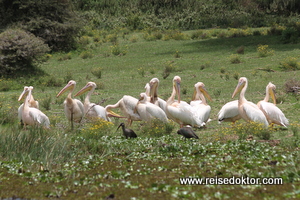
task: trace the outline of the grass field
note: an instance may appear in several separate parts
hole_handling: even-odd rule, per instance
[[[299,67],[300,53],[299,44],[283,44],[278,36],[266,35],[228,38],[210,37],[206,39],[157,40],[147,41],[142,33],[130,33],[118,38],[118,45],[111,42],[89,42],[90,47],[79,51],[49,55],[49,60],[40,67],[49,75],[38,79],[21,77],[15,80],[1,80],[0,84],[1,88],[8,87],[7,91],[0,93],[2,124],[0,128],[0,198],[16,197],[30,199],[103,199],[113,193],[116,199],[194,199],[296,199],[300,197],[300,156],[299,152],[300,138],[299,112],[300,108],[299,94],[287,93],[285,84],[290,82],[299,83],[300,71],[282,71],[282,64],[295,59]],[[145,91],[143,86],[155,76],[160,80],[158,95],[165,100],[170,96],[172,89],[172,79],[176,74],[182,78],[181,86],[182,100],[189,102],[192,96],[194,83],[202,81],[214,101],[208,102],[212,109],[210,117],[212,121],[207,124],[207,128],[195,130],[200,140],[184,140],[177,132],[179,125],[171,123],[173,129],[170,134],[164,134],[165,128],[155,123],[151,125],[140,122],[133,122],[132,129],[136,131],[138,138],[127,140],[123,137],[121,131],[116,131],[117,127],[125,119],[112,119],[113,123],[103,122],[79,124],[73,132],[63,113],[63,102],[67,95],[56,98],[57,94],[71,78],[77,82],[75,93],[89,81],[94,81],[98,86],[91,98],[91,102],[99,103],[103,106],[116,103],[125,94],[138,98],[140,93]],[[230,123],[218,124],[217,113],[225,103],[232,100],[231,96],[238,82],[238,78],[246,76],[249,82],[246,99],[256,103],[264,98],[266,85],[270,82],[276,85],[277,106],[284,112],[290,123],[288,129],[278,127],[265,131],[252,124],[247,124],[241,119],[234,128]],[[20,104],[17,100],[25,85],[32,85],[34,98],[40,102],[40,109],[50,118],[51,130],[32,128],[25,131],[19,125],[17,119],[17,109]],[[275,177],[283,179],[283,185],[265,185],[261,184],[251,185],[181,185],[178,178],[191,177],[199,178],[206,177],[218,177],[229,178],[234,176],[258,178]],[[262,140],[258,134],[270,134],[269,140]],[[163,74],[166,68],[171,69],[167,77],[163,79]],[[263,53],[258,51],[259,45],[266,45]],[[101,79],[92,74],[101,71]],[[183,32],[187,39],[193,32]],[[241,48],[245,49],[243,55],[236,52]],[[245,140],[249,135],[254,135],[253,140]],[[235,58],[239,63],[232,63]],[[83,59],[85,53],[89,58]],[[113,55],[117,51],[120,55]]]

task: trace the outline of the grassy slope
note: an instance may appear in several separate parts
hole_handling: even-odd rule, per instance
[[[208,129],[196,131],[202,140],[189,143],[174,135],[148,140],[149,136],[141,136],[137,141],[124,141],[113,128],[110,140],[98,141],[104,149],[105,155],[97,155],[91,159],[87,159],[89,164],[82,162],[72,164],[74,168],[64,166],[62,172],[63,178],[55,174],[48,184],[34,181],[34,178],[16,178],[16,175],[7,175],[5,167],[0,172],[6,174],[0,180],[0,197],[9,197],[13,195],[26,198],[62,197],[64,199],[81,198],[100,199],[111,193],[115,193],[117,199],[129,199],[134,196],[139,199],[153,197],[153,199],[162,198],[170,199],[180,197],[190,198],[194,197],[218,199],[243,197],[243,199],[262,198],[291,198],[296,197],[299,190],[299,183],[287,183],[282,186],[242,186],[238,185],[228,186],[182,186],[178,184],[178,178],[187,176],[200,177],[213,177],[217,175],[227,177],[234,175],[248,175],[252,177],[286,176],[291,172],[296,173],[300,168],[292,161],[299,160],[299,153],[291,154],[292,149],[288,149],[256,143],[250,144],[243,142],[237,144],[225,145],[221,143],[215,143],[211,146],[208,142],[214,142],[215,134],[222,127],[228,127],[229,124],[218,125],[216,120],[208,124]],[[62,79],[69,73],[77,83],[76,92],[89,81],[93,81],[104,84],[104,88],[95,92],[90,101],[99,102],[105,99],[104,105],[116,103],[125,94],[138,97],[139,93],[144,91],[144,86],[151,78],[156,77],[160,78],[159,96],[165,99],[169,97],[172,87],[172,79],[176,74],[182,77],[182,87],[187,93],[182,95],[183,100],[189,101],[192,95],[194,84],[199,81],[204,82],[214,101],[209,103],[212,107],[211,119],[216,119],[216,114],[224,103],[231,100],[231,95],[237,83],[233,76],[235,72],[247,77],[249,81],[249,87],[246,95],[246,99],[256,102],[264,98],[265,87],[269,81],[277,85],[277,94],[284,103],[278,105],[290,120],[291,123],[299,123],[299,103],[295,97],[284,93],[284,82],[291,78],[299,79],[299,71],[293,72],[283,72],[279,70],[279,62],[289,56],[299,58],[299,45],[287,44],[283,45],[278,42],[278,38],[267,36],[253,36],[240,38],[197,40],[171,41],[145,41],[140,39],[135,43],[125,40],[120,41],[121,48],[127,45],[128,53],[124,56],[104,56],[109,53],[111,44],[105,43],[94,50],[94,57],[90,59],[82,59],[74,52],[71,60],[63,61],[56,61],[60,55],[55,55],[42,67],[46,72]],[[47,93],[52,96],[52,109],[46,112],[52,122],[58,121],[67,127],[67,123],[64,118],[61,104],[64,98],[54,99],[61,88],[45,88],[35,85],[34,93],[36,100],[41,100]],[[256,50],[258,44],[267,44],[275,51],[275,55],[262,58],[258,57]],[[241,45],[245,46],[245,54],[240,56],[243,63],[237,64],[231,64],[229,58]],[[171,61],[178,67],[179,71],[171,73],[166,79],[161,78],[165,63]],[[102,79],[96,79],[89,71],[97,66],[103,68]],[[291,134],[291,130],[275,132],[273,139],[282,138]],[[220,70],[222,66],[229,75],[229,81],[221,77]],[[275,72],[259,71],[253,76],[255,68],[272,68]],[[8,95],[13,99],[19,95],[20,91],[2,93]],[[274,159],[279,162],[278,166],[274,167],[267,163]],[[138,131],[140,123],[135,122],[132,128]],[[27,192],[35,185],[35,192],[31,194]],[[179,51],[180,58],[174,58],[175,51]],[[140,74],[140,70],[145,70],[145,77]],[[57,177],[63,181],[54,181]],[[18,103],[12,102],[13,107]],[[284,154],[289,158],[283,159]],[[201,70],[202,64],[206,67]],[[171,146],[164,147],[165,143]],[[108,152],[118,153],[112,155]]]

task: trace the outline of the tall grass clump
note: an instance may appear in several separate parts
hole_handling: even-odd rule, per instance
[[[33,161],[40,162],[49,169],[53,164],[59,163],[71,158],[72,151],[70,149],[70,139],[66,135],[59,132],[54,131],[50,130],[46,130],[40,127],[27,127],[27,130],[20,129],[16,124],[9,127],[2,129],[0,133],[0,157],[4,160],[14,160],[20,162],[29,163]]]
[[[146,123],[142,126],[141,131],[143,135],[147,135],[156,137],[160,137],[164,135],[168,135],[171,134],[176,125],[173,121],[169,120],[169,122],[168,123],[164,123],[161,121],[157,119],[152,119],[150,123]]]
[[[43,99],[41,99],[40,104],[41,106],[47,110],[50,110],[51,109],[51,105],[52,99],[51,95],[45,95],[47,96]]]
[[[258,139],[265,140],[269,140],[271,137],[272,130],[271,128],[267,129],[263,126],[265,125],[255,122],[251,122],[247,123],[236,123],[236,125],[235,126],[231,128],[231,133],[236,136],[237,136],[239,140],[244,140],[250,137],[257,137]]]
[[[78,148],[88,153],[98,153],[102,154],[105,150],[103,146],[99,145],[99,141],[101,141],[102,137],[106,137],[112,135],[111,131],[115,125],[111,122],[109,122],[105,120],[97,118],[93,118],[95,119],[91,119],[89,123],[80,131],[79,137],[75,137],[75,141],[74,141],[77,147]]]

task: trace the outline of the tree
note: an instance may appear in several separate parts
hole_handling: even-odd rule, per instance
[[[2,76],[14,76],[19,74],[25,71],[32,71],[34,68],[36,63],[40,57],[50,50],[47,44],[44,43],[43,40],[37,37],[32,34],[20,29],[8,29],[0,34],[0,72]]]
[[[75,12],[72,9],[72,2],[69,0],[38,0],[40,1],[32,0],[0,0],[0,17],[2,21],[0,28],[15,27],[21,28],[25,30],[34,34],[35,36],[43,38],[52,50],[67,50],[71,49],[75,47],[75,37],[79,34],[80,28],[79,18],[77,17]]]

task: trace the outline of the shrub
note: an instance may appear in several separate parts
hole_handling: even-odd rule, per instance
[[[67,53],[69,54],[65,54],[57,58],[59,59],[56,60],[60,61],[63,61],[72,59],[71,53]]]
[[[1,55],[0,60],[0,72],[2,75],[6,75],[10,76],[14,74],[19,71],[22,72],[26,71],[33,70],[35,65],[39,60],[46,52],[50,50],[49,48],[40,38],[36,37],[32,34],[27,32],[20,29],[9,29],[0,34],[0,51]]]
[[[238,54],[232,54],[229,59],[231,60],[229,61],[233,64],[237,64],[242,62],[241,61],[240,58]]]
[[[142,125],[141,133],[144,134],[148,134],[151,136],[160,137],[167,134],[171,134],[171,133],[175,127],[175,123],[173,121],[169,120],[169,123],[162,123],[160,120],[156,119],[152,119],[150,123],[146,123],[143,127]]]
[[[162,75],[165,80],[170,74],[172,72],[178,71],[178,67],[173,64],[173,62],[169,61],[170,62],[166,62],[165,67],[165,68]]]
[[[287,27],[286,29],[282,31],[282,35],[281,38],[284,43],[297,43],[298,41],[298,37],[299,39],[300,34],[296,28],[292,26],[291,27]]]
[[[284,71],[292,71],[299,70],[300,68],[300,62],[297,61],[297,58],[293,57],[289,57],[285,58],[281,63],[280,61],[280,68]]]
[[[295,79],[290,79],[286,81],[285,84],[285,92],[288,93],[299,93],[300,91],[300,81],[299,81]]]
[[[248,123],[241,123],[237,124],[231,129],[231,133],[237,136],[238,136],[239,140],[244,140],[248,138],[250,136],[255,136],[263,140],[269,140],[271,137],[272,128],[267,129],[263,126],[265,125],[255,122],[250,122]]]
[[[93,56],[93,54],[91,52],[87,51],[83,51],[80,55],[81,58],[84,59],[92,58]]]
[[[91,71],[91,73],[95,76],[100,79],[102,75],[102,68],[100,67],[96,68],[93,68]]]
[[[75,48],[76,44],[75,38],[79,35],[81,27],[81,19],[77,16],[72,7],[72,2],[63,0],[64,1],[54,1],[56,2],[45,0],[35,1],[27,0],[25,1],[10,1],[13,3],[5,4],[5,8],[4,12],[6,13],[5,19],[3,20],[6,25],[13,27],[20,27],[25,30],[33,34],[38,37],[43,38],[46,44],[48,44],[51,49],[55,51],[60,50],[64,50],[66,51]]]
[[[127,46],[125,47],[126,49],[124,49],[117,44],[110,47],[111,48],[111,52],[112,54],[117,56],[122,55],[126,55],[127,53],[127,52],[126,48],[127,50]]]
[[[245,47],[243,46],[241,46],[236,50],[237,54],[244,54],[244,51]]]
[[[274,50],[270,49],[268,45],[258,45],[257,50],[259,57],[265,57],[269,56],[274,55]]]

